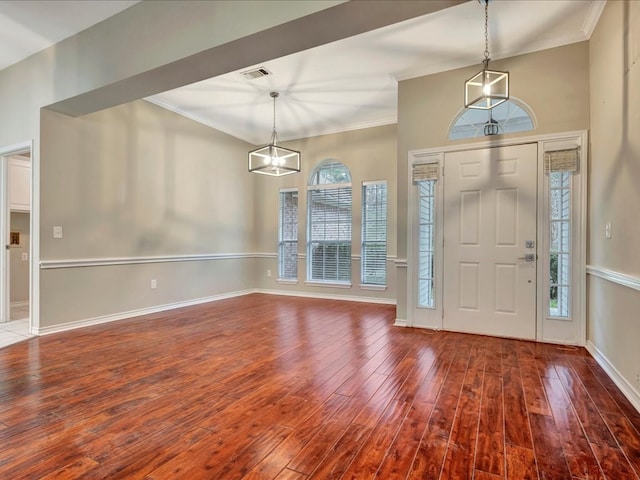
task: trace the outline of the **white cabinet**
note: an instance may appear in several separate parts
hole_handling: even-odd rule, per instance
[[[9,183],[9,196],[10,210],[26,212],[30,211],[30,193],[31,171],[31,162],[13,157],[9,159],[8,177]]]

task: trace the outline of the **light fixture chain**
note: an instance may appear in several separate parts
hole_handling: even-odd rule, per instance
[[[485,30],[485,49],[484,54],[485,62],[489,62],[489,47],[488,26],[488,8],[489,0],[484,0],[485,6],[485,26],[484,24]]]
[[[278,98],[279,94],[278,92],[270,92],[270,96],[272,97],[273,101],[273,128],[272,133],[271,144],[275,145],[278,143],[278,139],[276,127],[276,98]]]
[[[273,101],[273,129],[274,135],[276,132],[276,101],[277,95],[272,95]]]

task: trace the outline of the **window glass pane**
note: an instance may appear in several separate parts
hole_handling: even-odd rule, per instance
[[[311,183],[313,185],[333,184],[350,183],[351,179],[350,173],[347,167],[341,163],[337,162],[331,162],[323,165],[317,168],[312,178]]]
[[[570,260],[571,256],[571,217],[570,213],[571,197],[571,173],[559,171],[549,173],[550,195],[550,209],[549,213],[550,219],[550,234],[549,293],[549,315],[557,317],[570,317],[570,298],[571,280],[570,276],[571,266]]]
[[[343,282],[349,282],[351,278],[351,246],[352,224],[352,190],[349,184],[351,178],[348,168],[340,163],[335,162],[320,166],[312,176],[311,185],[319,185],[340,184],[334,188],[326,187],[320,189],[309,187],[308,194],[308,244],[307,275],[309,280]]]
[[[386,285],[386,253],[387,247],[386,243],[387,233],[387,187],[386,183],[364,185],[362,192],[362,239],[361,262],[361,282],[365,284]]]
[[[281,191],[279,201],[279,241],[278,252],[279,278],[284,279],[297,279],[298,219],[298,191]]]
[[[434,246],[435,224],[435,180],[424,181],[418,182],[418,193],[419,197],[418,220],[419,224],[418,235],[418,306],[431,308],[435,307],[434,294]]]
[[[534,126],[531,118],[525,110],[512,101],[507,101],[491,109],[491,116],[498,124],[500,134],[533,130]],[[484,127],[489,118],[489,111],[474,109],[466,109],[459,116],[454,123],[449,133],[449,139],[453,140],[458,139],[471,138],[484,136]]]

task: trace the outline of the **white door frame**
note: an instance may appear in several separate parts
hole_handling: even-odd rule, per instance
[[[408,194],[407,223],[407,316],[406,325],[412,327],[430,328],[439,330],[443,328],[442,293],[443,237],[442,225],[443,215],[442,186],[438,185],[436,196],[436,214],[437,222],[435,242],[436,246],[436,259],[434,269],[437,275],[436,308],[427,314],[428,324],[419,325],[416,321],[415,291],[416,285],[417,261],[415,249],[417,237],[416,220],[417,189],[411,181],[412,164],[424,163],[426,158],[437,159],[442,164],[445,153],[483,149],[485,148],[538,143],[538,181],[537,249],[541,262],[538,267],[543,265],[547,258],[544,248],[547,243],[545,236],[547,231],[545,210],[548,206],[548,196],[545,191],[547,184],[545,179],[543,161],[545,149],[552,149],[558,146],[565,148],[575,146],[581,149],[581,158],[579,170],[574,175],[575,198],[573,204],[574,213],[572,231],[573,264],[572,317],[569,321],[548,318],[545,302],[549,295],[545,291],[546,281],[544,277],[547,268],[537,268],[537,297],[536,340],[553,343],[574,344],[584,346],[586,342],[586,259],[587,171],[588,147],[586,130],[553,134],[501,139],[482,140],[478,142],[444,147],[414,150],[408,152],[407,188]],[[397,320],[395,325],[403,325],[402,321]],[[445,180],[441,177],[438,182]]]
[[[0,243],[3,253],[0,257],[0,275],[2,275],[2,286],[0,290],[0,322],[10,321],[10,283],[9,256],[6,247],[9,240],[10,219],[9,178],[9,156],[29,151],[31,156],[30,199],[31,210],[30,215],[30,235],[31,239],[29,253],[29,312],[30,332],[34,328],[34,273],[35,269],[34,254],[37,250],[36,245],[37,234],[36,229],[37,224],[34,220],[34,208],[38,207],[34,200],[34,141],[27,141],[0,148],[0,238],[4,239]]]

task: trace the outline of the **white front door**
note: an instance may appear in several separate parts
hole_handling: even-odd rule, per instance
[[[528,144],[449,153],[444,157],[444,203],[443,326],[447,330],[529,339],[536,339],[536,274],[537,144]]]

